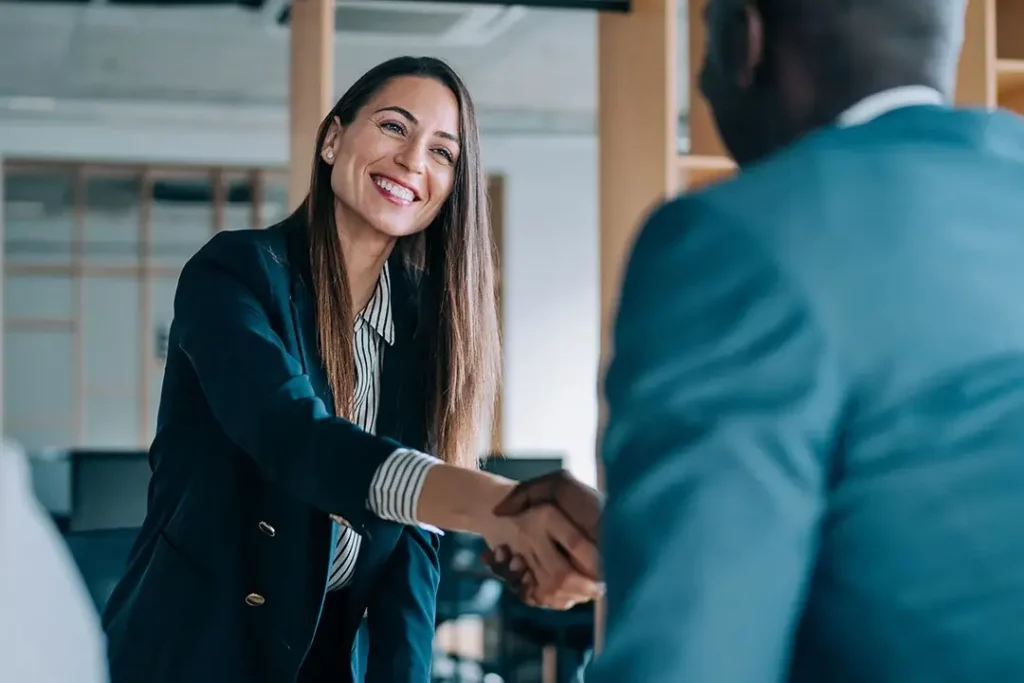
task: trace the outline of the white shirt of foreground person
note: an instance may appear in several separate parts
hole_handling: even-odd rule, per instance
[[[105,683],[108,679],[104,640],[98,617],[71,555],[49,517],[34,496],[28,463],[22,450],[10,443],[0,443],[0,680],[4,683]]]

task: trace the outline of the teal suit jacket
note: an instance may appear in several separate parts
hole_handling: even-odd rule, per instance
[[[824,130],[723,184],[676,200],[657,211],[642,229],[627,269],[614,336],[615,356],[605,381],[610,418],[603,445],[609,496],[604,525],[608,608],[606,647],[588,676],[588,683],[767,683],[786,680],[818,683],[1024,682],[1024,122],[1012,115],[921,106],[897,110],[858,127]]]

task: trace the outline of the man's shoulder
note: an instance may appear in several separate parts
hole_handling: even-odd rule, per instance
[[[1017,163],[1024,171],[1024,120],[1006,112],[989,112],[938,107],[909,107],[857,126],[821,128],[791,146],[746,167],[728,179],[672,201],[676,214],[701,214],[718,223],[727,221],[769,241],[795,239],[794,231],[805,231],[823,236],[833,229],[842,230],[849,221],[859,222],[882,202],[898,197],[904,204],[933,193],[938,182],[962,183],[967,172],[993,164]]]

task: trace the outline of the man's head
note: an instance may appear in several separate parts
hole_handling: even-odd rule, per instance
[[[752,162],[788,144],[814,128],[832,122],[838,114],[862,98],[884,89],[906,85],[929,85],[951,96],[962,37],[966,0],[705,0],[707,46],[700,87],[709,101],[723,141],[739,164]]]

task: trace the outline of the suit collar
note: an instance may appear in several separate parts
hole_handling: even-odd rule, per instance
[[[937,106],[945,104],[945,99],[939,91],[927,86],[918,85],[893,88],[875,93],[859,101],[839,115],[837,122],[840,127],[848,127],[867,123],[883,115],[901,108],[913,106]]]

